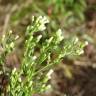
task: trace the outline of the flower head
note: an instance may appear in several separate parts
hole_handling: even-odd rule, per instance
[[[46,29],[46,28],[45,24],[48,23],[49,23],[49,21],[47,17],[43,16],[40,16],[36,19],[35,24],[37,26],[37,30],[40,31],[42,31]],[[33,20],[34,20],[34,19],[33,18]]]

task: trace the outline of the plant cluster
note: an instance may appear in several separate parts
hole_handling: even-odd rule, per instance
[[[21,61],[20,68],[16,68],[12,69],[10,73],[8,73],[9,79],[8,85],[6,88],[6,94],[8,94],[8,96],[32,96],[33,94],[45,92],[52,85],[47,84],[48,81],[50,76],[50,70],[52,74],[52,67],[53,67],[60,63],[64,56],[74,56],[79,55],[83,53],[83,48],[85,45],[85,43],[80,42],[77,37],[74,37],[65,39],[62,33],[61,29],[60,29],[51,36],[46,38],[45,40],[43,37],[43,35],[39,34],[39,35],[35,33],[40,32],[44,32],[44,31],[46,28],[46,24],[50,22],[49,21],[45,16],[41,16],[37,17],[37,18],[33,16],[32,20],[32,24],[27,27],[26,34],[26,39],[24,45],[24,53],[23,57]],[[5,75],[6,71],[4,64],[5,66],[5,60],[6,56],[12,52],[15,47],[15,42],[17,38],[13,37],[11,33],[10,32],[5,36],[4,34],[1,42],[2,52],[0,52],[0,63],[3,67],[1,74],[2,74],[2,71]],[[1,96],[4,96],[5,93],[1,92]]]

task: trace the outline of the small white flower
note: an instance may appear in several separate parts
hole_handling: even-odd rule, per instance
[[[34,16],[32,16],[32,23],[34,20]]]
[[[58,38],[57,38],[59,42],[62,41],[64,37],[62,35],[62,31],[63,30],[59,29],[58,30],[56,33],[56,34]]]
[[[11,42],[10,47],[13,48],[14,46],[14,42]]]
[[[46,29],[46,26],[42,24],[42,26],[41,24],[38,28],[38,30],[42,31]]]
[[[53,87],[51,85],[47,85],[47,89],[51,89]]]
[[[31,87],[33,82],[31,80],[29,83],[30,88]]]
[[[78,50],[75,52],[79,55],[83,54],[84,52],[84,50]]]
[[[52,42],[53,38],[52,36],[48,41],[48,44]]]
[[[12,34],[12,30],[11,31],[10,29],[9,34]]]
[[[19,37],[18,34],[15,38],[16,41]]]
[[[54,72],[51,68],[47,74],[49,80],[50,78],[51,80],[51,74]]]
[[[6,35],[5,37],[5,33],[2,37],[2,42],[4,42]]]
[[[12,71],[13,75],[16,71],[16,68],[15,67]]]
[[[79,40],[77,37],[74,37],[74,44],[76,44]]]
[[[32,59],[35,60],[38,58],[35,56],[34,55]]]
[[[4,34],[2,38],[5,38],[5,34]]]
[[[49,22],[48,18],[44,16],[43,18],[43,16],[39,16],[36,21],[36,22],[38,29],[38,30],[42,31],[46,29],[46,28],[45,24],[48,23],[49,23]]]
[[[42,35],[39,35],[37,38],[37,42],[39,42],[42,37]]]
[[[85,44],[86,47],[88,45],[88,41],[86,41]]]
[[[18,81],[21,82],[22,81],[21,78],[18,78]]]

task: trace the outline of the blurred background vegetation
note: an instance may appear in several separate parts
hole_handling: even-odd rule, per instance
[[[49,18],[50,22],[46,32],[42,33],[38,33],[36,34],[41,34],[45,36],[45,39],[47,36],[51,36],[57,29],[62,28],[64,37],[73,36],[75,36],[74,35],[79,37],[81,41],[87,41],[90,43],[84,49],[85,53],[81,56],[77,58],[75,57],[68,57],[64,58],[63,62],[54,68],[54,72],[50,81],[54,87],[54,92],[48,92],[51,94],[48,96],[58,96],[64,96],[63,93],[70,94],[67,96],[96,96],[96,47],[96,0],[0,0],[0,36],[10,30],[12,30],[14,34],[19,35],[20,37],[16,44],[17,44],[18,48],[17,46],[16,52],[12,53],[8,58],[7,56],[7,65],[12,67],[16,65],[20,60],[22,56],[22,52],[21,49],[23,49],[23,43],[25,36],[25,32],[26,28],[31,22],[32,15],[33,16],[37,16],[41,15],[46,16]],[[73,78],[70,79],[71,75]]]

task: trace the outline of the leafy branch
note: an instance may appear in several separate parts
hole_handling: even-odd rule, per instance
[[[43,35],[36,35],[35,37],[36,32],[43,31],[46,29],[46,24],[49,23],[49,19],[44,16],[40,16],[38,17],[33,17],[32,20],[32,24],[27,27],[26,34],[26,39],[24,45],[25,45],[24,50],[25,48],[24,53],[21,63],[20,69],[15,69],[17,68],[12,69],[11,73],[10,74],[10,80],[9,84],[7,88],[7,92],[9,95],[10,96],[31,96],[36,93],[41,93],[45,91],[49,88],[49,84],[48,86],[47,82],[49,78],[48,75],[50,71],[55,65],[60,63],[64,56],[75,55],[79,55],[83,53],[83,48],[85,45],[85,43],[80,42],[77,37],[70,38],[66,39],[63,37],[62,32],[60,29],[51,36],[44,40],[42,39],[43,37]],[[5,47],[5,48],[8,54],[9,53],[13,51],[10,49],[14,49],[14,43],[16,42],[12,40],[14,39],[8,39],[11,40],[11,43],[8,43],[8,45],[5,43],[4,45],[8,47]],[[4,59],[6,58],[1,58],[0,60]],[[5,50],[3,53],[4,54]],[[37,52],[38,54],[35,53]],[[1,54],[0,56],[2,57]],[[4,42],[3,40],[2,42]],[[15,39],[16,41],[16,38]],[[37,49],[39,50],[36,50]]]

